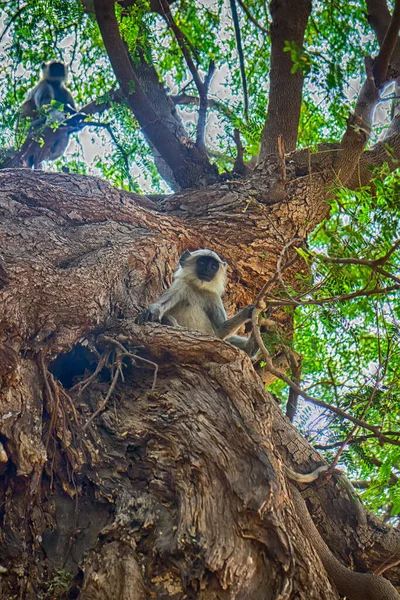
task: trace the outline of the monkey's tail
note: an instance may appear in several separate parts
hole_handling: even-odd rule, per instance
[[[400,600],[400,596],[391,583],[385,578],[368,573],[361,573],[352,571],[343,565],[332,553],[322,538],[311,517],[304,501],[299,491],[293,485],[289,484],[292,498],[297,513],[309,540],[319,556],[330,578],[341,595],[345,596],[350,600]]]

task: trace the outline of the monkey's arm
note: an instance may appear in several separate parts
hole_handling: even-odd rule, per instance
[[[72,108],[75,113],[76,111],[76,105],[72,95],[68,89],[66,87],[65,90],[66,100],[64,103],[64,108],[67,109],[68,107]]]
[[[32,98],[37,109],[44,105],[50,104],[54,97],[53,91],[50,85],[45,82],[41,82],[37,87],[32,94]]]
[[[165,291],[160,298],[141,313],[138,316],[136,320],[138,324],[142,324],[146,322],[161,322],[162,318],[166,312],[178,304],[181,300],[182,296],[180,286],[176,281],[169,289]]]
[[[228,337],[233,336],[240,327],[247,322],[251,320],[252,313],[255,305],[250,305],[242,310],[233,317],[219,324],[216,330],[216,334],[219,338],[224,339]]]

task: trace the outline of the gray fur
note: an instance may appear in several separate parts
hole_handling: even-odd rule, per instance
[[[75,103],[71,93],[65,85],[68,74],[67,66],[65,65],[64,75],[57,77],[51,77],[49,73],[49,68],[52,62],[42,64],[42,76],[38,84],[30,90],[26,99],[20,109],[20,117],[27,117],[34,118],[38,116],[40,108],[46,105],[50,105],[53,99],[64,105],[64,112],[56,109],[51,109],[49,114],[53,120],[63,120],[65,117],[65,113],[76,111]]]
[[[236,331],[245,323],[251,320],[252,306],[246,307],[233,317],[228,320],[221,298],[225,290],[227,264],[215,252],[205,249],[193,252],[185,251],[180,260],[179,267],[175,273],[171,287],[154,303],[139,315],[137,323],[143,323],[147,321],[157,321],[167,325],[176,324],[184,327],[201,331],[224,339],[252,354],[254,350],[254,340],[234,335]],[[196,261],[203,256],[209,256],[218,262],[219,268],[211,281],[202,281],[196,274]]]

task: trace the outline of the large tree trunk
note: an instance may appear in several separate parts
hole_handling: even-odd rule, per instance
[[[1,598],[55,598],[64,581],[74,581],[66,598],[127,600],[151,598],[253,599],[338,599],[295,508],[285,475],[284,465],[306,473],[324,461],[298,433],[263,387],[247,356],[233,346],[200,333],[153,324],[138,326],[133,320],[140,309],[151,303],[170,280],[179,255],[185,248],[212,247],[232,262],[228,307],[249,304],[267,276],[274,272],[279,251],[294,237],[304,237],[326,213],[323,192],[307,195],[304,181],[283,201],[271,201],[268,175],[259,171],[246,182],[229,182],[206,190],[173,196],[160,207],[147,199],[117,190],[95,178],[17,170],[1,172],[0,221],[0,433],[1,505],[2,527],[0,534]],[[400,534],[368,514],[367,525],[358,525],[357,514],[344,490],[333,479],[303,491],[324,539],[346,565],[350,555],[357,570],[374,570],[398,551]],[[385,573],[395,584],[400,582],[399,567]],[[97,376],[87,379],[99,365]]]

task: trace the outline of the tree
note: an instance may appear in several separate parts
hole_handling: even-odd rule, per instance
[[[399,121],[396,111],[383,139],[370,145],[373,112],[388,84],[398,78],[400,6],[396,1],[392,14],[382,0],[367,1],[368,20],[358,6],[311,6],[309,1],[276,0],[270,6],[272,21],[268,27],[263,5],[238,3],[245,63],[231,78],[232,97],[248,75],[249,117],[208,96],[213,72],[225,62],[232,67],[236,38],[219,47],[215,34],[227,12],[219,3],[212,7],[166,1],[136,2],[20,3],[6,2],[5,35],[11,65],[4,78],[3,114],[15,116],[24,90],[11,84],[18,75],[17,63],[37,65],[71,33],[73,56],[81,52],[79,69],[94,71],[74,89],[87,114],[99,113],[119,144],[114,167],[104,158],[103,173],[121,188],[84,173],[80,160],[64,158],[69,174],[8,168],[1,170],[0,345],[1,589],[4,598],[189,598],[339,598],[399,598],[392,584],[399,586],[399,531],[363,509],[345,478],[332,469],[311,485],[295,487],[289,478],[291,471],[308,473],[325,461],[288,419],[259,376],[273,375],[290,387],[287,413],[294,418],[298,397],[323,409],[324,426],[329,425],[340,446],[330,465],[335,468],[346,446],[378,450],[375,458],[397,485],[399,435],[396,431],[398,356],[395,334],[382,337],[382,325],[395,327],[399,314],[392,301],[399,288],[397,249]],[[185,248],[210,247],[229,259],[232,268],[226,304],[231,311],[257,300],[252,322],[264,359],[256,372],[249,357],[235,347],[200,332],[134,322],[138,311],[157,297]],[[297,355],[291,348],[293,334],[302,346],[297,321],[314,308],[349,300],[346,319],[354,319],[383,297],[383,314],[365,330],[373,341],[356,340],[358,353],[378,352],[380,359],[376,385],[351,398],[333,375],[326,396],[303,391]],[[147,143],[157,170],[176,193],[143,196],[127,180],[131,160]],[[371,25],[376,36],[375,60],[365,59],[365,79],[341,137],[339,118],[349,111],[344,102],[344,80],[360,70],[360,35]],[[230,159],[230,137],[224,136],[217,160],[211,160],[206,136],[207,110],[219,110],[237,149]],[[194,134],[176,109],[180,102],[199,109]],[[317,88],[302,85],[307,74],[312,85],[324,76],[330,98],[316,106]],[[259,77],[269,56],[271,64],[267,115]],[[182,90],[172,97],[158,78],[169,70]],[[274,345],[285,353],[291,377],[271,359]],[[258,314],[266,309],[275,326],[263,334],[258,325]],[[257,140],[261,139],[256,167],[245,164]],[[11,117],[2,128],[4,146],[11,147]],[[310,353],[311,325],[307,319],[302,354]],[[156,190],[161,185],[148,158],[143,158]],[[377,574],[352,576],[341,564]],[[320,39],[320,52],[311,46],[312,36]],[[334,322],[321,309],[321,324]],[[366,231],[375,245],[365,248]],[[330,139],[317,138],[327,127]],[[345,218],[349,205],[354,226]],[[376,400],[383,397],[387,415]],[[347,354],[344,372],[352,368]],[[305,240],[317,239],[310,250]],[[345,50],[351,58],[340,63]]]

